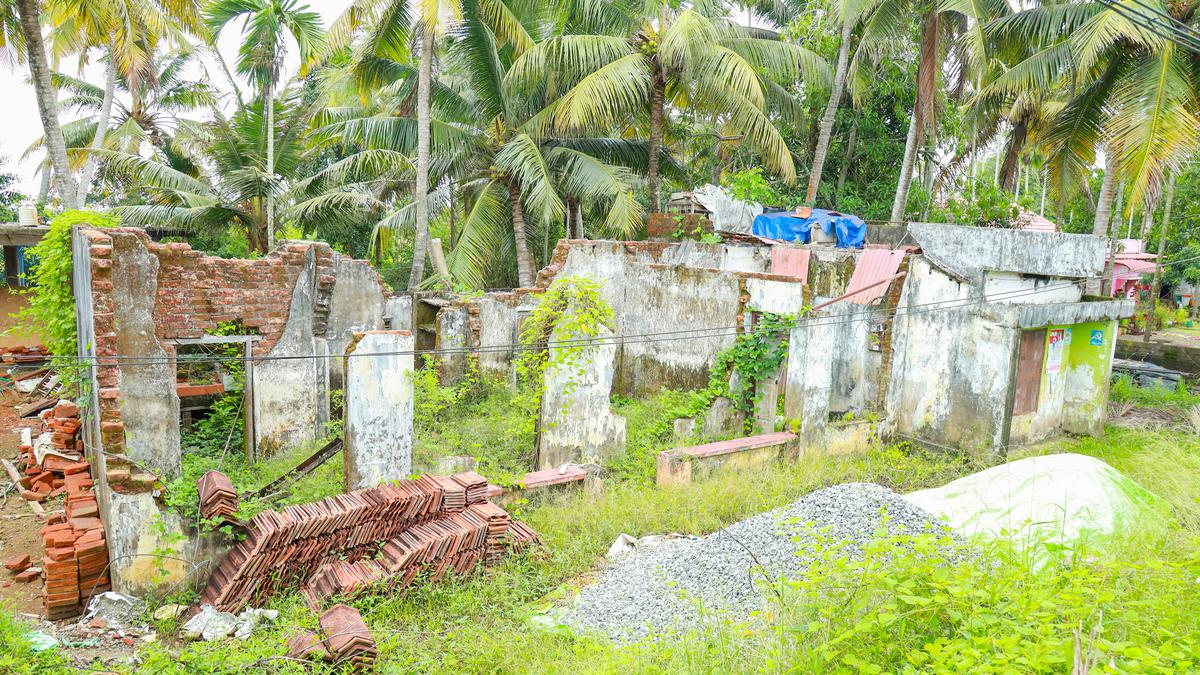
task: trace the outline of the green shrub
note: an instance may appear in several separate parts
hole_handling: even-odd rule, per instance
[[[1187,407],[1200,405],[1200,395],[1194,393],[1189,390],[1185,380],[1181,380],[1175,389],[1160,387],[1138,387],[1129,376],[1122,374],[1114,378],[1110,391],[1110,398],[1113,402],[1122,403],[1131,403],[1144,406],[1170,406]]]
[[[82,374],[81,365],[72,358],[77,354],[77,334],[72,272],[73,267],[72,228],[77,225],[101,228],[117,227],[119,220],[114,216],[88,211],[67,211],[52,219],[48,232],[37,245],[31,248],[26,254],[36,261],[29,280],[31,287],[24,292],[28,305],[17,313],[18,325],[37,332],[50,353],[61,358],[54,361],[62,380],[68,386],[77,384]]]
[[[1003,539],[965,546],[933,533],[915,536],[877,536],[864,547],[861,557],[848,557],[839,542],[820,536],[801,553],[815,559],[802,578],[782,581],[772,609],[779,646],[778,662],[803,672],[823,672],[848,667],[855,672],[923,672],[950,673],[1069,672],[1080,638],[1081,653],[1093,647],[1105,672],[1184,672],[1200,664],[1199,618],[1200,600],[1194,592],[1194,574],[1184,564],[1152,554],[1136,563],[1080,551],[1044,566],[1037,550],[1019,550]]]

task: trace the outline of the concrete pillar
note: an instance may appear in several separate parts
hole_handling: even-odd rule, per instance
[[[616,346],[611,340],[612,332],[602,326],[597,339],[601,341],[582,350],[572,363],[555,365],[557,349],[551,348],[550,362],[545,369],[538,438],[538,470],[556,467],[566,463],[601,463],[624,452],[626,437],[626,420],[610,411],[610,398],[616,365]],[[556,330],[551,337],[551,342],[567,340],[567,336]]]
[[[347,348],[344,367],[345,377],[345,439],[344,458],[346,489],[353,490],[373,486],[383,482],[407,478],[412,473],[413,409],[414,397],[412,376],[414,365],[414,338],[409,331],[374,331],[358,334]]]
[[[788,426],[794,426],[801,447],[819,446],[824,443],[828,422],[833,364],[833,352],[837,347],[836,341],[837,329],[836,322],[825,315],[817,315],[813,321],[803,321],[791,331],[787,360],[788,368],[785,396],[785,419]]]

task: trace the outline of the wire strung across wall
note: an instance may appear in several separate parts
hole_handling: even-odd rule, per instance
[[[710,339],[736,335],[744,329],[739,326],[721,326],[647,333],[582,338],[545,342],[535,345],[516,343],[433,349],[419,349],[346,355],[334,354],[273,355],[256,356],[248,359],[256,364],[277,361],[405,356],[499,353],[542,350],[550,348],[582,347],[612,344],[622,345],[698,339]],[[891,308],[878,307],[863,315],[849,317],[827,316],[803,317],[797,320],[797,326],[814,327],[839,325],[915,315],[988,305],[1005,305],[1009,301],[1021,297],[1043,295],[1051,291],[1082,287],[1098,280],[1096,276],[1029,289],[1020,289],[986,294],[983,300],[976,297],[958,298]],[[169,357],[124,355],[69,355],[53,357],[66,361],[87,361],[93,366],[106,367],[125,364],[140,365],[168,365],[175,362]],[[1173,261],[1155,266],[1161,268],[1200,260],[1200,255],[1190,258]],[[202,357],[192,362],[203,362]]]

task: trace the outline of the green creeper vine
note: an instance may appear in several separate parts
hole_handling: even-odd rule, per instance
[[[577,385],[585,365],[585,356],[590,348],[589,339],[599,337],[602,327],[613,328],[613,309],[600,295],[601,285],[589,279],[578,277],[567,277],[558,280],[543,294],[532,314],[524,323],[520,340],[520,351],[515,363],[520,392],[519,403],[534,420],[538,414],[544,386],[544,375],[547,366],[564,367],[579,375],[568,379],[567,396]],[[556,341],[553,349],[545,349],[553,334]]]
[[[739,334],[732,345],[716,355],[710,374],[709,384],[700,400],[698,413],[709,407],[717,397],[726,397],[732,400],[734,407],[744,418],[744,429],[747,433],[753,425],[754,409],[758,399],[758,385],[776,375],[788,351],[788,336],[803,315],[809,312],[809,308],[804,308],[798,314],[790,315],[760,313],[752,330]]]
[[[28,305],[16,314],[20,324],[38,333],[51,354],[60,358],[55,363],[64,384],[70,385],[78,382],[80,373],[76,363],[69,358],[76,355],[77,345],[76,317],[72,278],[72,246],[71,233],[74,225],[84,225],[97,228],[117,227],[119,220],[114,216],[87,211],[67,211],[54,218],[47,233],[39,243],[27,252],[37,261],[29,280],[32,287],[24,292]]]

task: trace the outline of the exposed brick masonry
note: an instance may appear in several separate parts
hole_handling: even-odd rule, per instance
[[[45,580],[43,596],[45,617],[54,620],[75,616],[94,594],[109,590],[108,550],[93,488],[89,463],[83,459],[81,444],[77,439],[80,423],[76,404],[65,400],[42,414],[42,435],[50,434],[50,444],[55,454],[46,454],[39,464],[32,446],[22,446],[20,467],[25,475],[21,480],[22,496],[40,503],[63,495],[65,508],[47,513],[46,525],[40,531],[44,547],[44,555],[40,567]]]

